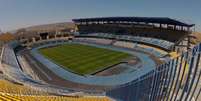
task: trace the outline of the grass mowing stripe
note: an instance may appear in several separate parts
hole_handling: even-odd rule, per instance
[[[61,65],[64,66],[64,70],[66,68],[68,68],[77,73],[82,74],[88,74],[106,67],[117,63],[130,56],[131,55],[126,53],[110,50],[102,48],[96,48],[98,47],[84,45],[78,44],[65,44],[63,45],[59,45],[59,46],[41,49],[38,51],[46,57],[49,58],[56,63]]]
[[[101,53],[103,53],[108,52],[106,50],[100,51],[101,52],[93,50],[93,52],[89,52],[80,54],[78,53],[74,53],[77,55],[72,55],[72,58],[69,60],[72,60],[68,62],[75,61],[82,59],[82,58],[85,59],[90,56],[95,56]],[[94,51],[95,51],[95,52],[94,53]],[[75,58],[75,56],[76,56],[76,57]],[[78,56],[78,57],[77,58],[77,56]]]
[[[72,49],[74,48],[70,49],[73,51],[68,51],[71,52],[75,52],[77,54],[75,55],[71,55],[71,57],[67,57],[68,56],[70,55],[67,55],[66,58],[61,58],[60,61],[71,58],[72,57],[74,57],[78,55],[79,57],[79,54],[80,56],[79,51],[81,51],[80,49],[82,48],[75,49],[78,50],[78,52],[73,50]],[[61,52],[65,52],[66,51],[67,52],[68,50],[69,49],[62,51],[58,50],[60,54],[61,53],[64,54]],[[87,54],[91,52],[89,51],[90,52],[86,51],[89,52],[85,54]],[[71,54],[71,53],[67,53],[69,54]],[[53,55],[55,54],[54,52]],[[96,47],[95,49],[97,49]],[[56,55],[58,55],[57,53]],[[64,49],[65,49],[65,48],[64,47]],[[97,51],[98,53],[98,50]],[[99,51],[100,51],[100,50],[99,49]],[[85,52],[85,51],[84,50],[84,52]],[[72,54],[73,54],[74,53],[72,53]],[[83,56],[84,56],[84,55],[83,54]],[[63,57],[63,56],[62,55],[62,57]]]
[[[112,62],[114,62],[112,64],[115,64],[120,62],[120,60],[116,57],[121,57],[123,55],[118,55],[115,57],[113,56],[107,57],[109,56],[105,57],[101,57],[104,58],[108,58],[113,57],[111,58],[116,58],[115,61],[114,60],[104,59],[106,60],[97,59],[100,61],[88,63],[87,65],[91,65],[89,66],[84,65],[84,67],[88,68],[86,67],[88,67],[89,70],[90,67],[91,66],[101,66],[106,67],[111,65],[111,61]],[[104,64],[105,62],[108,64]],[[104,65],[99,65],[102,64]],[[105,61],[109,61],[107,62]],[[97,67],[97,68],[98,68],[99,67]],[[82,69],[81,68],[81,70],[82,70]]]
[[[74,65],[70,64],[69,63],[69,68],[71,67],[75,67],[77,71],[82,71],[86,69],[92,69],[93,71],[93,67],[97,67],[97,69],[98,69],[102,68],[106,66],[110,66],[111,64],[111,63],[115,64],[121,61],[119,60],[115,60],[116,61],[114,62],[113,63],[114,60],[111,60],[111,59],[115,58],[120,57],[123,55],[121,54],[116,54],[113,53],[109,55],[103,55],[99,57],[91,58],[91,60],[83,61],[81,63],[79,62]],[[103,64],[106,63],[105,65],[100,65]],[[109,57],[113,57],[113,58],[112,58],[110,59],[111,58]],[[117,56],[115,57],[114,55],[115,55]]]
[[[94,58],[100,57],[104,55],[101,54],[105,53],[105,52],[99,53],[101,52],[97,53],[99,52],[94,52],[93,54],[82,56],[78,58],[73,59],[74,61],[78,60],[80,60],[84,59],[83,62],[85,61],[92,60]],[[105,55],[109,54],[109,52],[107,52],[107,54],[103,54]],[[78,62],[82,62],[83,61],[78,61]],[[91,58],[88,58],[89,57]],[[75,59],[76,59],[77,60],[75,60]]]
[[[103,59],[104,58],[109,56],[107,55],[112,55],[116,54],[112,52],[110,53],[105,54],[101,55],[98,55],[96,58],[95,56],[91,58],[89,58],[80,62],[78,62],[82,64],[83,62],[85,64],[86,63],[90,64],[87,62],[93,62],[93,60]],[[80,64],[76,64],[75,66],[80,65]]]

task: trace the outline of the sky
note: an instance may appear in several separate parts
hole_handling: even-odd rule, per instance
[[[4,31],[8,31],[13,30],[20,28],[27,27],[34,25],[46,24],[60,22],[68,22],[75,18],[96,17],[100,17],[123,16],[129,16],[152,17],[168,17],[182,21],[192,24],[196,24],[196,31],[201,31],[201,0],[0,0],[0,30]]]

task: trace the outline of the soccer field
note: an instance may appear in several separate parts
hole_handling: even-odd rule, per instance
[[[117,51],[115,51],[107,49],[99,48],[91,46],[78,44],[63,44],[65,45],[61,45],[54,47],[45,48],[39,49],[40,54],[41,54],[44,56],[57,64],[61,65],[65,68],[64,69],[70,70],[69,69],[74,72],[83,75],[93,73],[98,70],[104,69],[104,68],[120,62],[124,59],[130,57],[130,54],[125,53]]]

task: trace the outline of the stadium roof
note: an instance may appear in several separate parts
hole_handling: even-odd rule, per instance
[[[77,19],[73,19],[74,22],[94,22],[98,21],[96,22],[101,21],[124,21],[133,22],[137,22],[152,23],[164,24],[175,25],[188,27],[192,27],[195,25],[193,24],[189,24],[175,20],[170,18],[164,17],[99,17],[97,18],[85,18]]]

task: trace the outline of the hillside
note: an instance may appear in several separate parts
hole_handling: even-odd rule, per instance
[[[13,38],[15,38],[13,34],[7,33],[3,34],[0,34],[0,41],[3,42],[7,42],[13,40],[15,39]]]
[[[26,29],[28,31],[32,31],[45,30],[43,29],[47,30],[51,30],[60,29],[67,28],[71,29],[75,27],[75,24],[71,22],[64,22],[62,23],[58,23],[50,24],[38,25],[25,28],[23,29]]]

